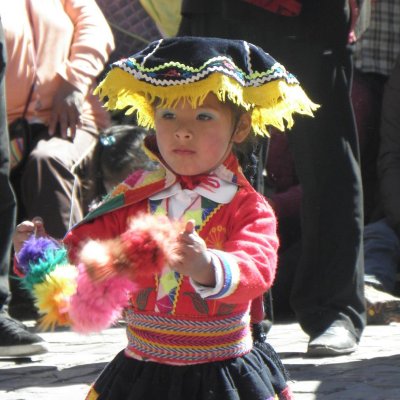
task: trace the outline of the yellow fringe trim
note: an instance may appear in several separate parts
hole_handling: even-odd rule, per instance
[[[165,108],[173,107],[181,100],[186,101],[194,108],[201,104],[209,93],[214,93],[220,101],[230,100],[235,104],[251,111],[252,115],[252,126],[255,133],[262,136],[268,135],[267,127],[271,125],[282,131],[293,126],[293,113],[313,116],[313,113],[319,106],[311,101],[301,87],[297,84],[288,84],[282,79],[272,81],[257,87],[242,87],[236,80],[217,72],[200,81],[188,84],[169,86],[157,86],[136,79],[129,73],[119,68],[113,68],[93,92],[102,99],[107,98],[105,105],[109,110],[126,110],[127,115],[137,112],[138,124],[146,128],[154,128],[154,101],[158,101],[157,106]]]

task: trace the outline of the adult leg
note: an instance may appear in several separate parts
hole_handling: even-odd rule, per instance
[[[303,241],[302,254],[296,273],[291,299],[291,303],[302,327],[312,338],[320,334],[334,322],[339,321],[353,334],[358,342],[365,324],[365,311],[363,293],[363,274],[362,229],[363,224],[361,176],[359,167],[357,137],[349,95],[349,78],[346,70],[350,55],[330,53],[316,47],[314,54],[306,54],[305,59],[309,61],[312,56],[315,72],[305,65],[297,70],[297,74],[311,98],[320,103],[321,107],[314,120],[300,119],[290,138],[299,180],[303,188],[302,219],[302,231]]]
[[[4,71],[6,65],[3,29],[0,21],[0,222],[0,334],[0,356],[12,356],[40,354],[47,351],[42,339],[38,336],[29,332],[24,325],[9,316],[7,310],[8,303],[10,299],[9,278],[9,272],[11,241],[15,223],[15,200],[9,179],[9,142],[5,104]]]
[[[14,186],[17,193],[19,213],[18,220],[31,219],[38,216],[43,219],[46,230],[51,236],[62,239],[70,227],[80,221],[84,215],[81,185],[78,176],[72,171],[73,167],[87,151],[92,149],[96,139],[94,128],[79,129],[73,142],[56,137],[48,137],[47,126],[40,124],[31,124],[34,147],[23,169],[13,181]],[[11,288],[12,298],[10,306],[11,315],[19,319],[37,319],[38,315],[31,294],[20,285],[12,274]]]
[[[378,287],[388,292],[393,292],[396,282],[396,276],[398,267],[400,260],[400,242],[395,231],[389,225],[385,218],[365,226],[364,235],[364,248],[365,270],[365,282]]]
[[[5,53],[3,32],[0,28],[0,122],[0,221],[1,219],[0,228],[0,312],[5,308],[10,298],[9,281],[9,274],[10,255],[12,236],[15,224],[15,200],[9,179],[9,142],[7,124],[7,119],[5,107],[5,89],[4,85]]]
[[[392,322],[400,322],[400,298],[393,296],[390,292],[394,292],[397,271],[400,259],[400,242],[396,233],[389,225],[385,218],[365,226],[364,233],[365,277],[365,297],[367,309],[367,324],[388,324]]]
[[[32,133],[40,137],[30,155],[21,177],[21,201],[28,219],[38,216],[43,218],[46,230],[51,235],[58,238],[62,238],[70,227],[82,219],[84,213],[81,192],[81,186],[77,174],[72,171],[74,164],[79,162],[80,158],[93,148],[96,141],[96,131],[94,127],[85,127],[85,129],[79,129],[73,142],[56,137],[48,137],[47,128],[43,131],[43,125],[33,125],[34,130],[40,127],[41,131]]]

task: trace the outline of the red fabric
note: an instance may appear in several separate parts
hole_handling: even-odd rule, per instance
[[[20,271],[18,262],[16,256],[14,256],[13,261],[13,270],[15,274],[16,275],[21,278],[25,277],[24,276],[24,274]]]
[[[285,16],[296,16],[300,14],[302,6],[301,2],[297,0],[243,0],[246,2],[262,8],[268,11]]]
[[[225,252],[234,259],[238,266],[239,276],[233,277],[232,291],[224,292],[225,297],[210,299],[202,299],[194,289],[188,277],[183,277],[177,292],[178,296],[174,308],[174,316],[192,316],[204,318],[225,314],[235,315],[248,312],[252,299],[259,298],[272,286],[276,271],[278,242],[276,220],[273,210],[263,197],[253,189],[240,170],[237,159],[231,153],[224,162],[226,169],[232,172],[239,189],[230,203],[219,205],[204,219],[197,233],[204,239],[208,248]],[[69,256],[73,264],[77,262],[77,254],[85,242],[90,239],[109,239],[120,235],[127,230],[130,219],[140,213],[150,211],[148,197],[171,185],[180,178],[174,175],[170,178],[167,174],[150,183],[123,191],[124,204],[117,204],[115,209],[108,208],[106,202],[103,213],[96,214],[96,218],[85,220],[66,235],[64,241],[69,251]],[[152,313],[155,308],[157,292],[157,281],[154,275],[146,275],[135,280],[138,290],[132,294],[131,303],[134,310]],[[213,175],[202,177],[198,181],[212,183]],[[157,157],[158,149],[150,147],[151,143],[147,140],[146,145]],[[147,172],[150,176],[154,172]],[[113,204],[113,197],[109,202]]]
[[[192,190],[196,187],[200,185],[203,186],[208,186],[214,188],[219,188],[219,184],[218,179],[214,179],[213,177],[208,174],[202,174],[204,175],[188,176],[180,176],[178,177],[178,181],[180,182],[182,189],[188,189]]]
[[[258,323],[262,322],[265,318],[264,297],[265,296],[261,296],[253,300],[251,306],[251,322],[254,323]]]

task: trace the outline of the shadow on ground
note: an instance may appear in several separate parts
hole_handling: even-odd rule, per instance
[[[302,384],[307,382],[314,381],[320,382],[313,391],[315,399],[327,400],[341,398],[356,400],[396,400],[400,399],[399,385],[400,369],[400,355],[395,355],[383,357],[378,357],[366,360],[348,361],[342,363],[338,362],[329,364],[312,364],[310,358],[305,359],[305,364],[291,364],[290,359],[294,357],[304,356],[304,354],[290,353],[280,353],[283,362],[289,372],[291,378],[295,383],[295,392],[301,392],[303,387],[305,388],[304,392],[307,392],[306,387],[310,388],[310,385]]]
[[[82,384],[91,384],[108,363],[104,362],[88,364],[74,366],[69,368],[65,368],[61,370],[54,366],[27,366],[19,368],[13,368],[2,372],[0,376],[0,390],[9,391],[21,389],[29,387],[52,387]]]

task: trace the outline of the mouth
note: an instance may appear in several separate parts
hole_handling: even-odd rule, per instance
[[[195,151],[189,149],[181,148],[176,148],[178,149],[173,149],[173,153],[179,155],[191,155],[195,154]]]

